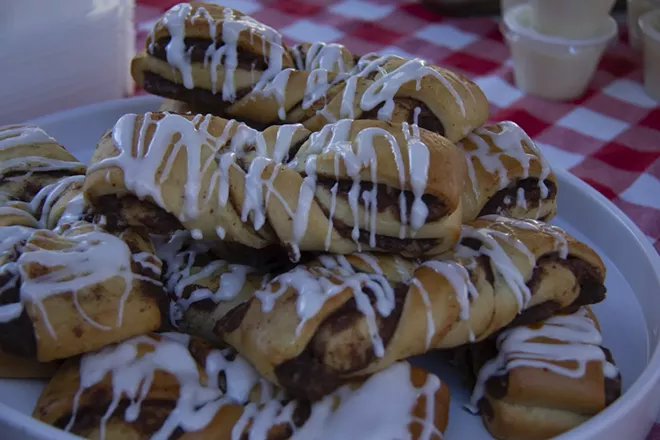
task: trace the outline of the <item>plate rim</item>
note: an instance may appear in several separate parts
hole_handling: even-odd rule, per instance
[[[639,377],[633,382],[624,395],[591,419],[579,426],[558,437],[563,440],[584,438],[599,429],[599,422],[611,415],[628,412],[641,400],[646,398],[660,382],[660,339],[653,345],[648,346],[650,356],[645,367]],[[633,236],[640,256],[645,258],[653,268],[654,276],[660,287],[660,255],[640,228],[618,207],[594,188],[565,169],[557,168],[553,169],[560,187],[570,187],[572,191],[578,192],[580,197],[591,199],[603,208]],[[140,105],[158,104],[163,98],[147,95],[100,102],[47,115],[27,121],[28,124],[41,125],[58,123],[76,117],[82,113],[110,111]],[[81,438],[38,420],[29,415],[0,402],[0,421],[27,434],[59,440],[71,440]],[[655,400],[660,400],[658,395]]]

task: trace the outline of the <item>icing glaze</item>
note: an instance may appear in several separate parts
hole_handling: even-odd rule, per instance
[[[617,368],[606,359],[605,353],[601,347],[602,337],[594,322],[588,314],[586,309],[582,308],[572,315],[557,315],[543,322],[541,326],[529,327],[523,326],[503,331],[497,338],[498,355],[485,364],[479,372],[477,380],[470,402],[472,409],[476,409],[477,405],[484,395],[486,382],[492,377],[504,375],[518,367],[527,367],[544,369],[554,373],[577,379],[585,375],[587,364],[591,362],[601,362],[604,377],[615,378],[618,374]],[[558,343],[540,342],[535,338],[548,338]],[[576,366],[565,366],[565,361],[572,361]]]
[[[481,217],[479,218],[507,225],[516,228],[526,230],[531,230],[551,236],[553,239],[553,250],[558,252],[559,257],[563,259],[567,258],[569,253],[568,236],[562,229],[556,226],[532,219],[515,219],[494,215],[490,215]]]
[[[299,323],[297,327],[297,334],[299,335],[305,323],[318,313],[328,299],[349,289],[356,303],[356,307],[365,317],[370,336],[376,356],[380,357],[384,356],[385,348],[379,332],[376,320],[376,313],[384,317],[390,316],[396,304],[393,288],[380,270],[373,273],[362,273],[355,270],[345,256],[339,255],[324,255],[319,257],[320,266],[315,267],[298,266],[290,271],[277,276],[263,289],[255,292],[255,296],[261,303],[263,313],[270,313],[274,308],[277,301],[291,289],[296,293],[296,307]],[[374,297],[373,305],[365,290],[369,291]]]
[[[72,300],[78,312],[88,324],[101,330],[109,330],[123,325],[124,304],[133,287],[134,280],[156,281],[150,278],[135,274],[131,271],[132,254],[125,242],[117,237],[94,228],[87,230],[77,228],[89,228],[89,224],[74,224],[66,238],[52,231],[40,230],[30,237],[16,263],[17,271],[21,278],[20,289],[21,303],[33,303],[42,315],[45,327],[52,338],[57,339],[56,333],[50,322],[43,301],[52,296],[72,293]],[[116,323],[112,326],[103,325],[88,316],[79,302],[78,295],[79,291],[119,276],[124,282],[124,289],[118,303]],[[36,240],[43,240],[59,244],[52,249],[48,249],[32,244]],[[46,273],[36,274],[29,269],[35,265],[47,269]],[[156,270],[155,276],[160,276],[160,270]]]
[[[538,177],[541,200],[547,199],[549,192],[545,182],[551,173],[551,168],[534,142],[521,127],[510,121],[502,121],[490,127],[482,127],[467,135],[466,139],[456,144],[465,153],[469,176],[475,197],[479,198],[479,180],[476,176],[475,161],[480,163],[486,172],[495,176],[499,191],[511,183],[509,176],[510,169],[503,163],[503,158],[507,157],[516,161],[523,171],[519,179],[524,179],[530,177],[530,167],[534,161],[538,163],[541,169]],[[516,204],[519,208],[527,209],[524,190],[519,188],[516,195]],[[476,148],[468,148],[468,143]]]

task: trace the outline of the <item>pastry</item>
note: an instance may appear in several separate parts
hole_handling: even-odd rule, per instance
[[[211,4],[193,3],[173,6],[155,25],[147,41],[147,50],[133,58],[131,71],[136,82],[148,92],[190,104],[197,111],[242,120],[257,128],[280,123],[301,123],[310,130],[317,131],[327,124],[343,119],[374,119],[413,123],[457,141],[488,119],[488,104],[483,92],[467,78],[419,59],[407,60],[394,56],[375,57],[370,55],[358,59],[339,44],[305,43],[289,49],[276,31],[237,11]]]
[[[234,346],[266,378],[278,384],[294,395],[315,398],[328,392],[350,378],[379,371],[398,360],[423,353],[435,348],[452,348],[486,338],[507,325],[536,322],[561,311],[601,301],[604,296],[604,266],[594,251],[557,228],[531,220],[514,220],[494,218],[478,220],[463,227],[462,239],[454,251],[440,259],[431,259],[418,264],[389,255],[358,254],[347,256],[326,255],[274,278],[251,298],[228,312],[215,326],[217,337]]]
[[[484,425],[494,437],[504,440],[540,440],[557,436],[584,422],[601,411],[619,397],[621,390],[621,378],[609,351],[601,346],[602,340],[596,317],[589,308],[585,307],[570,315],[556,315],[539,324],[508,329],[497,336],[496,356],[480,367],[471,403],[480,409]],[[477,346],[470,349],[476,351],[483,349]]]
[[[298,261],[301,251],[326,251],[345,254],[364,249],[390,251],[412,256],[437,254],[453,246],[459,236],[461,215],[460,196],[464,180],[464,158],[454,145],[440,136],[413,126],[376,121],[340,121],[312,134],[300,125],[274,126],[260,132],[234,121],[212,116],[148,113],[144,115],[125,115],[101,140],[95,151],[85,180],[84,191],[95,210],[132,226],[146,226],[153,232],[167,234],[185,227],[197,238],[212,240],[218,238],[256,248],[276,244],[287,247],[293,261]]]
[[[557,313],[574,310],[581,306],[601,302],[605,297],[605,266],[595,251],[557,227],[534,220],[519,220],[495,216],[486,216],[463,226],[460,242],[451,256],[459,266],[451,263],[449,268],[442,259],[429,260],[424,265],[438,273],[452,284],[452,289],[462,301],[462,317],[435,347],[439,348],[450,348],[484,339],[506,326],[530,324],[548,318]]]
[[[164,263],[163,281],[164,287],[170,298],[170,322],[181,331],[200,336],[208,341],[217,339],[212,331],[216,322],[221,319],[232,309],[251,297],[271,275],[246,265],[229,263],[228,261],[217,258],[211,251],[212,244],[196,241],[187,232],[178,231],[168,241],[157,246],[156,253]]]
[[[467,222],[481,216],[494,214],[516,218],[529,218],[549,221],[556,213],[557,182],[552,170],[540,151],[530,137],[516,124],[510,121],[504,121],[478,129],[456,144],[464,153],[467,160],[468,177],[462,199],[463,203],[463,221]]]
[[[29,125],[0,126],[0,192],[5,200],[18,200],[26,202],[30,202],[36,193],[44,187],[64,177],[85,174],[85,166],[69,153],[51,137],[38,127]]]
[[[436,376],[404,363],[396,364],[384,371],[360,382],[349,385],[316,402],[289,399],[258,376],[246,361],[228,349],[215,349],[199,340],[180,334],[144,335],[67,362],[45,388],[34,410],[34,417],[78,435],[94,438],[117,439],[177,438],[186,439],[212,438],[219,440],[245,438],[272,439],[363,438],[367,435],[377,438],[441,439],[447,424],[449,392]]]
[[[161,324],[161,306],[165,302],[160,280],[161,262],[153,254],[151,243],[135,230],[126,230],[119,237],[102,231],[99,227],[82,221],[65,225],[57,232],[42,229],[3,241],[4,263],[0,269],[0,348],[10,353],[36,359],[43,362],[67,357],[100,348],[110,343],[159,328]]]

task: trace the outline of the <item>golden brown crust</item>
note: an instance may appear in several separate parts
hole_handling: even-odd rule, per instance
[[[445,138],[424,130],[419,130],[419,137],[411,139],[406,126],[379,121],[345,121],[327,127],[320,137],[313,137],[301,126],[274,126],[258,132],[238,123],[211,116],[156,114],[123,117],[114,129],[127,144],[118,146],[109,131],[101,140],[94,153],[84,186],[86,195],[99,212],[104,210],[104,196],[123,198],[136,195],[148,202],[142,209],[148,211],[159,208],[173,215],[187,229],[200,231],[205,239],[217,239],[219,225],[224,239],[257,248],[279,243],[293,249],[347,253],[363,248],[398,251],[405,255],[436,254],[451,247],[458,237],[461,213],[460,196],[464,173],[464,161],[459,151]],[[404,209],[410,219],[414,188],[410,171],[419,166],[429,174],[422,182],[423,199],[430,212],[413,236],[409,226],[402,229],[400,191],[407,192]],[[124,168],[140,162],[134,155],[138,144],[165,163],[171,161],[169,168],[140,169],[144,184],[132,182],[139,176],[124,174]],[[207,132],[217,145],[200,147],[192,136],[186,140],[185,153],[172,158],[172,140],[193,128]],[[374,216],[364,208],[366,202],[358,202],[354,213],[347,194],[356,181],[363,200],[376,183],[379,197],[395,194],[371,204],[379,212]],[[316,160],[315,192],[313,200],[299,199],[309,184],[306,166]],[[211,155],[222,155],[231,151],[236,154],[230,166],[223,168]],[[414,165],[409,162],[410,148],[423,148],[425,156]],[[227,201],[221,201],[219,189],[209,184],[215,182],[228,181]],[[186,214],[185,198],[199,208],[194,216]],[[350,146],[352,153],[334,151],[341,141]],[[307,226],[300,231],[293,223],[301,220],[306,215]],[[354,166],[357,160],[362,160],[359,173],[347,168],[347,163]],[[192,182],[198,193],[186,193],[186,182]],[[254,185],[261,185],[267,197],[255,192]],[[359,239],[352,236],[355,224],[361,232]],[[139,221],[139,217],[124,218],[125,223]],[[199,156],[199,163],[208,163],[202,170],[195,162]],[[356,158],[361,147],[366,159]],[[332,187],[342,185],[332,197]],[[277,162],[295,159],[286,166]],[[266,222],[257,221],[262,214]],[[160,183],[153,183],[157,174]],[[245,216],[246,209],[254,215]]]

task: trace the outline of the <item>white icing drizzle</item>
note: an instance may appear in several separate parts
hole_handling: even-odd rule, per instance
[[[407,61],[399,67],[375,80],[367,89],[362,96],[360,104],[362,110],[369,111],[381,104],[385,104],[378,112],[378,118],[382,120],[390,120],[395,106],[394,97],[401,87],[409,81],[416,81],[418,92],[421,88],[421,80],[428,75],[437,79],[451,94],[462,115],[466,117],[466,110],[462,98],[455,88],[451,81],[423,60],[419,59],[413,59]],[[382,65],[394,56],[389,55],[370,62],[360,74],[366,76],[365,71],[373,70],[375,65]],[[457,83],[467,87],[462,81]]]
[[[412,205],[410,220],[411,231],[412,237],[425,224],[428,214],[428,208],[426,204],[422,199],[427,187],[430,162],[430,153],[428,147],[421,141],[419,129],[418,125],[413,125],[409,128],[408,123],[403,123],[403,131],[408,145],[409,175],[414,198]]]
[[[478,292],[471,280],[468,272],[465,267],[458,263],[453,261],[433,260],[428,260],[421,265],[427,267],[444,277],[449,283],[454,291],[456,299],[459,304],[460,310],[459,319],[464,320],[469,319],[470,306],[471,302],[479,296]]]
[[[152,435],[151,439],[158,440],[168,439],[179,428],[186,432],[200,431],[208,425],[223,406],[247,403],[251,389],[266,383],[245,360],[239,357],[231,361],[227,358],[228,350],[211,350],[203,366],[198,365],[186,346],[190,340],[170,333],[159,339],[148,335],[135,337],[118,345],[109,346],[98,352],[84,355],[80,362],[80,386],[73,399],[72,416],[64,430],[70,431],[75,423],[83,391],[98,385],[109,373],[112,378],[112,400],[100,422],[99,437],[105,439],[107,422],[123,399],[131,401],[124,413],[124,419],[128,422],[135,421],[139,417],[143,400],[147,397],[157,371],[163,372],[175,377],[179,385],[179,395],[174,408],[157,431]],[[218,375],[222,372],[226,376],[227,389],[225,393],[218,387]],[[149,346],[153,349],[139,356],[138,346]],[[202,367],[208,379],[206,384],[199,371]]]
[[[152,113],[146,113],[140,125],[136,114],[122,116],[113,129],[112,134],[114,143],[120,152],[117,156],[105,158],[90,167],[90,172],[116,166],[124,170],[124,182],[128,190],[141,199],[148,197],[161,207],[166,207],[161,187],[172,171],[173,162],[182,149],[186,152],[186,177],[183,208],[178,217],[181,222],[198,218],[204,203],[208,203],[212,194],[217,193],[220,208],[227,205],[229,194],[229,167],[238,167],[235,160],[248,157],[251,153],[251,148],[256,149],[246,177],[246,196],[242,214],[243,221],[247,221],[248,215],[253,214],[255,228],[259,229],[264,223],[265,194],[277,193],[272,184],[276,173],[267,182],[261,178],[261,171],[270,164],[276,163],[273,159],[284,160],[294,134],[303,126],[299,124],[280,126],[277,131],[275,143],[271,152],[262,133],[245,125],[231,121],[227,122],[220,136],[214,136],[209,133],[208,126],[212,116],[197,115],[191,120],[177,114],[166,114],[159,120],[152,120]],[[219,166],[212,174],[206,187],[202,184],[205,175],[215,160]],[[155,127],[153,137],[147,142],[146,133],[149,126]],[[199,196],[203,193],[208,194],[204,199]],[[280,194],[275,194],[285,204]],[[230,132],[235,126],[235,130],[232,137]]]
[[[0,206],[0,216],[15,216],[20,217],[25,226],[35,228],[39,228],[39,223],[34,217],[30,208],[29,204],[23,202],[14,201],[13,200],[9,206]]]
[[[38,220],[40,228],[48,228],[52,222],[50,218],[53,207],[59,201],[63,194],[67,191],[74,185],[79,184],[81,189],[85,176],[83,175],[76,175],[61,179],[53,184],[48,185],[43,188],[35,195],[30,204],[32,212],[40,214]],[[84,200],[81,192],[75,197],[79,197],[71,207],[67,203],[66,212],[66,216],[63,221],[64,214],[59,219],[63,222],[73,220],[79,220],[84,204]]]
[[[214,41],[208,47],[205,54],[204,65],[209,68],[213,94],[217,92],[218,69],[222,66],[224,70],[224,80],[222,86],[222,100],[234,102],[236,95],[235,74],[238,67],[239,40],[242,33],[248,33],[251,42],[255,34],[262,39],[264,58],[268,52],[268,68],[263,71],[254,88],[259,93],[273,93],[280,104],[280,116],[283,120],[283,91],[288,81],[288,73],[279,77],[273,84],[268,84],[282,72],[284,53],[281,35],[276,31],[246,15],[238,14],[232,8],[224,8],[222,18],[216,21],[207,10],[198,5],[195,12],[192,16],[193,5],[181,3],[166,12],[160,22],[168,30],[170,40],[166,47],[167,62],[181,73],[184,86],[190,90],[195,87],[190,56],[185,47],[186,21],[193,22],[198,18],[207,20],[209,31],[209,37]],[[216,39],[218,25],[221,25],[221,45]],[[153,31],[151,37],[153,43]]]
[[[206,242],[191,241],[189,233],[178,230],[170,240],[157,246],[157,255],[166,263],[167,271],[164,276],[165,286],[168,292],[173,298],[170,308],[170,316],[172,323],[176,326],[182,315],[193,303],[207,299],[211,300],[216,304],[223,301],[231,301],[242,291],[248,275],[254,272],[253,268],[244,265],[232,264],[223,260],[215,260],[207,263],[202,267],[195,265],[198,254],[207,254],[210,248]],[[198,282],[218,278],[218,287],[214,290],[197,284]],[[186,289],[191,286],[197,286],[194,291],[185,298]]]
[[[559,315],[546,320],[541,327],[528,327],[524,326],[506,330],[499,335],[497,340],[498,354],[481,368],[470,402],[474,410],[484,395],[486,382],[492,377],[503,375],[519,367],[540,368],[575,379],[583,377],[586,372],[587,364],[591,362],[602,363],[603,375],[608,378],[615,378],[618,374],[617,368],[607,360],[604,351],[599,347],[603,338],[584,308],[571,315]],[[557,364],[566,361],[574,361],[577,365],[573,368]],[[560,343],[547,343],[539,341],[535,338],[547,338]]]
[[[344,63],[343,54],[344,46],[336,43],[331,43],[315,42],[308,48],[303,61],[299,47],[293,47],[298,69],[310,71],[317,69],[323,69],[331,72],[342,73],[349,73],[351,69],[347,69]]]
[[[60,294],[71,293],[74,304],[80,315],[92,326],[102,330],[109,330],[113,327],[100,324],[87,315],[78,300],[78,292],[90,286],[100,284],[113,277],[121,277],[124,281],[124,289],[117,308],[117,317],[114,327],[121,327],[123,323],[124,305],[133,288],[133,280],[154,280],[132,273],[131,268],[132,254],[126,243],[119,238],[96,229],[81,233],[74,231],[78,227],[87,227],[88,223],[81,226],[74,226],[70,235],[66,237],[59,236],[54,232],[46,230],[39,230],[39,240],[51,240],[68,247],[52,250],[38,247],[28,241],[23,252],[16,262],[21,278],[20,295],[22,304],[28,302],[36,305],[43,317],[45,326],[53,339],[57,339],[56,333],[50,322],[43,302],[46,298]],[[28,268],[35,264],[48,269],[48,273],[35,276]]]
[[[42,143],[57,143],[55,139],[50,136],[41,128],[33,125],[13,125],[0,127],[0,151],[18,147],[24,145]]]
[[[276,301],[290,289],[296,291],[296,306],[299,322],[296,333],[299,334],[306,322],[318,313],[328,299],[350,288],[357,308],[365,317],[376,356],[380,357],[384,356],[385,348],[379,333],[376,321],[376,313],[384,317],[390,316],[395,307],[395,300],[394,291],[387,279],[382,274],[382,270],[375,273],[363,273],[355,271],[345,256],[341,255],[323,255],[318,258],[322,266],[314,267],[298,266],[290,271],[277,276],[263,289],[255,292],[255,297],[260,300],[263,313],[270,313],[275,306]],[[369,296],[364,292],[368,288],[375,298],[374,305],[372,305]],[[275,284],[280,287],[274,289]]]
[[[521,179],[528,178],[532,161],[537,161],[541,167],[538,183],[542,200],[548,198],[548,189],[544,182],[551,173],[550,167],[542,154],[531,138],[516,124],[510,121],[502,121],[490,127],[482,127],[467,135],[466,140],[460,142],[456,145],[465,152],[468,169],[468,175],[471,181],[475,197],[479,196],[478,181],[474,167],[474,160],[479,161],[485,170],[489,173],[497,176],[498,189],[502,189],[508,186],[511,182],[508,175],[509,171],[502,161],[504,155],[517,161],[522,169]],[[524,190],[520,188],[517,194],[517,206],[522,207],[521,198],[524,202]],[[466,142],[473,144],[477,149],[466,148]],[[530,154],[525,150],[525,146],[532,152]],[[492,148],[489,142],[496,147]],[[499,132],[493,128],[499,128]]]
[[[516,219],[504,217],[496,215],[486,215],[479,218],[482,219],[504,224],[509,225],[512,227],[525,230],[532,230],[549,235],[554,239],[553,250],[558,252],[559,257],[563,259],[567,259],[569,252],[568,237],[566,233],[559,227],[536,220],[530,219]]]
[[[397,363],[372,376],[357,388],[345,386],[312,404],[309,418],[301,427],[296,428],[292,421],[294,411],[299,402],[291,401],[284,407],[282,403],[272,401],[262,407],[252,404],[247,406],[241,418],[232,432],[232,440],[238,440],[251,420],[248,440],[260,440],[265,438],[269,428],[285,423],[293,428],[292,440],[346,439],[411,439],[410,425],[414,423],[421,425],[420,440],[428,440],[432,438],[442,438],[442,434],[435,425],[436,403],[435,395],[442,385],[437,377],[429,374],[424,384],[419,389],[412,384],[410,366],[406,363]],[[422,418],[414,415],[413,411],[422,397],[426,403]]]
[[[535,259],[533,255],[520,240],[510,234],[507,234],[486,228],[476,228],[465,225],[462,228],[460,239],[471,238],[475,239],[482,243],[480,249],[476,251],[459,243],[456,247],[455,253],[458,257],[469,258],[473,258],[479,255],[484,255],[488,257],[494,270],[495,274],[501,276],[515,297],[518,307],[519,312],[525,309],[531,297],[531,293],[522,274],[507,253],[502,247],[498,240],[504,240],[526,255],[533,267],[535,264]]]

